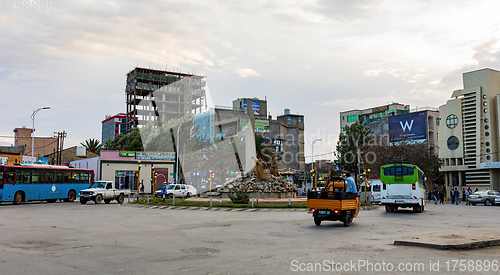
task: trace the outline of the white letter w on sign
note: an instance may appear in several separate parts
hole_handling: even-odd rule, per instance
[[[404,126],[402,121],[400,121],[400,124],[404,132],[406,131],[406,129],[407,127],[410,132],[413,124],[413,120],[412,119],[410,124],[408,124],[408,120],[407,122],[406,120]]]

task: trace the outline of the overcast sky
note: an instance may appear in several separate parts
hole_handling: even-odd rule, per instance
[[[206,75],[211,96],[214,104],[229,106],[234,99],[241,97],[267,98],[269,112],[275,117],[288,107],[292,112],[305,115],[306,141],[306,156],[311,156],[311,141],[319,136],[323,140],[315,144],[314,154],[325,154],[333,150],[339,133],[339,111],[379,106],[394,102],[409,104],[412,108],[425,106],[438,107],[446,102],[453,90],[462,88],[462,73],[487,67],[499,70],[500,30],[498,13],[500,2],[494,0],[470,1],[396,1],[257,1],[150,1],[146,4],[139,1],[30,1],[0,0],[0,146],[13,144],[13,128],[32,125],[31,112],[39,107],[50,106],[51,110],[39,112],[35,120],[36,136],[49,136],[58,131],[67,131],[66,146],[74,146],[90,138],[101,139],[101,122],[106,116],[125,111],[125,75],[136,66],[175,70]]]

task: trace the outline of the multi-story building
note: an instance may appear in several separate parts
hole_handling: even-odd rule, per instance
[[[274,120],[269,116],[269,130],[265,135],[276,147],[276,151],[282,153],[282,159],[279,164],[279,168],[289,168],[304,171],[305,167],[304,146],[305,146],[304,137],[304,116],[297,114],[291,114],[289,109],[285,109],[284,115],[278,116],[276,120]]]
[[[357,121],[361,122],[368,128],[372,130],[374,142],[381,145],[388,145],[389,143],[398,142],[404,139],[409,139],[415,141],[423,141],[427,142],[429,149],[434,151],[437,155],[438,149],[437,143],[438,133],[438,127],[440,124],[440,116],[437,108],[425,107],[410,109],[410,105],[405,105],[394,103],[389,105],[361,110],[353,110],[340,113],[341,129],[342,133],[346,127]]]
[[[439,157],[444,161],[441,170],[445,175],[445,183],[447,187],[462,186],[468,186],[474,189],[491,189],[498,190],[500,186],[500,158],[499,154],[500,122],[500,71],[489,69],[481,69],[481,70],[463,73],[463,89],[457,90],[452,93],[450,100],[440,107],[440,113],[445,123],[441,123],[439,131]]]
[[[42,157],[48,154],[58,151],[58,146],[59,142],[58,138],[50,137],[34,137],[34,146],[33,157]],[[13,130],[15,134],[14,137],[14,146],[24,146],[25,149],[24,154],[28,156],[32,156],[32,142],[31,135],[34,129],[28,128],[16,128]]]
[[[126,96],[127,132],[131,131],[135,128],[146,124],[147,122],[152,121],[155,126],[160,126],[171,119],[181,118],[186,114],[197,113],[201,112],[206,105],[205,96],[206,77],[199,75],[161,70],[142,68],[137,67],[128,73],[125,92]]]
[[[397,103],[393,103],[387,105],[370,108],[360,110],[356,110],[358,109],[340,112],[340,127],[341,133],[344,131],[345,127],[350,125],[358,121],[365,123],[369,122],[376,124],[377,122],[384,121],[383,118],[396,115],[405,114],[410,113],[410,106]],[[382,128],[380,133],[374,132],[375,136],[384,133],[389,130]]]
[[[102,138],[101,142],[104,143],[109,139],[113,139],[120,134],[126,135],[125,134],[127,133],[126,129],[127,123],[127,115],[124,113],[120,113],[113,116],[106,116],[105,120],[102,121]]]

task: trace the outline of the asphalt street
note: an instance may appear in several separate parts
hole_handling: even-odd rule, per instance
[[[500,258],[500,248],[496,247],[471,250],[438,250],[426,248],[394,246],[394,240],[417,240],[436,243],[455,243],[487,239],[500,239],[498,231],[500,207],[440,205],[428,204],[424,213],[415,213],[408,211],[393,213],[386,212],[382,207],[361,212],[348,229],[342,223],[324,221],[321,226],[315,226],[312,217],[304,211],[245,211],[220,209],[216,211],[204,208],[190,209],[165,209],[113,203],[97,205],[92,204],[34,202],[18,206],[7,204],[0,204],[0,263],[1,274],[138,274],[291,274],[317,271],[353,274],[399,274],[403,273],[438,274],[498,274],[498,262]]]

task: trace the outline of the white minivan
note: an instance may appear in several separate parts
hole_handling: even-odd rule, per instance
[[[376,180],[372,180],[371,185],[371,192],[373,199],[373,203],[380,203],[381,201],[381,192],[382,182],[378,179]]]

